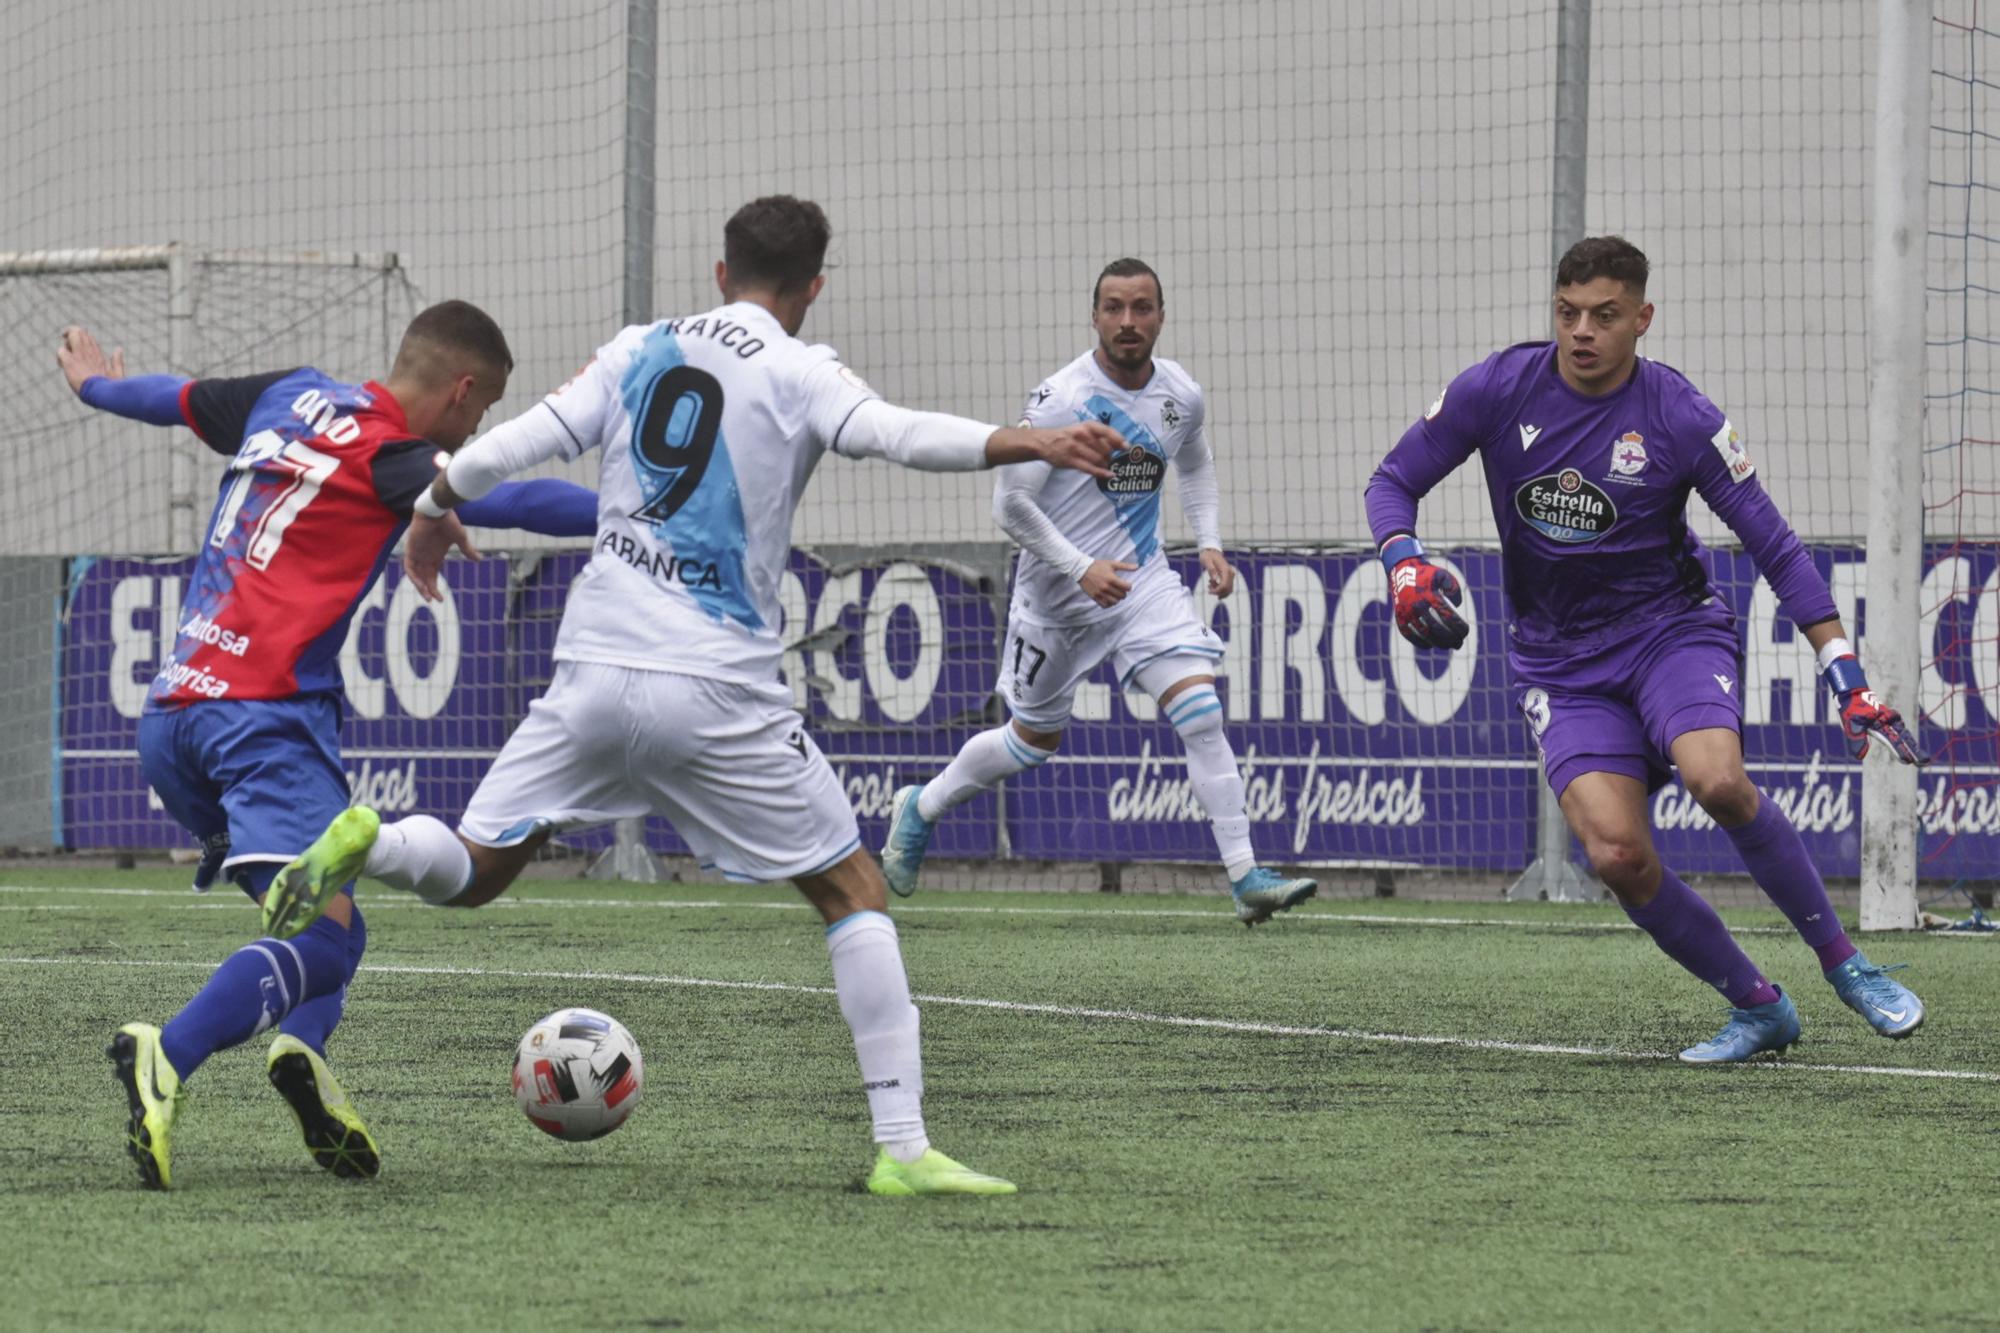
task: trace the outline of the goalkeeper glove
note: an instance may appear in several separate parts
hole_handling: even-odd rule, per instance
[[[1869,687],[1857,658],[1845,640],[1834,640],[1821,650],[1822,675],[1839,704],[1841,726],[1849,750],[1857,760],[1867,754],[1872,738],[1879,737],[1903,764],[1926,763],[1898,712],[1884,704]]]
[[[1422,547],[1415,537],[1405,534],[1393,538],[1382,546],[1381,555],[1389,574],[1397,629],[1407,640],[1421,647],[1455,649],[1463,645],[1469,633],[1469,626],[1455,608],[1463,604],[1463,591],[1455,575],[1425,560]]]

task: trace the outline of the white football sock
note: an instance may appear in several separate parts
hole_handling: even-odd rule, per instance
[[[873,1138],[901,1162],[914,1161],[928,1149],[921,1108],[922,1080],[918,1011],[912,1002],[895,926],[883,913],[862,910],[829,926],[827,938],[838,1001],[853,1036],[873,1122]]]
[[[1213,685],[1197,685],[1178,694],[1164,710],[1184,743],[1193,793],[1210,816],[1221,859],[1230,880],[1239,879],[1257,864],[1251,845],[1243,779],[1232,748],[1226,737],[1221,703]]]
[[[943,772],[924,787],[918,798],[918,814],[927,821],[934,820],[950,809],[1026,769],[1044,764],[1053,752],[1035,747],[1022,740],[1011,723],[980,733],[967,742]]]
[[[454,831],[433,816],[417,815],[382,826],[364,864],[362,875],[392,887],[410,892],[433,904],[443,904],[458,896],[469,884],[475,871],[469,853]]]

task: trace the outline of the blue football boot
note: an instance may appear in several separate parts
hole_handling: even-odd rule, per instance
[[[1765,1005],[1729,1009],[1730,1019],[1715,1037],[1679,1052],[1679,1060],[1689,1064],[1739,1063],[1765,1051],[1783,1052],[1800,1038],[1801,1022],[1793,1001],[1780,987],[1778,1000]]]
[[[1924,1004],[1909,989],[1885,975],[1906,965],[1900,964],[1884,967],[1873,964],[1859,952],[1824,974],[1842,1001],[1862,1017],[1882,1036],[1893,1039],[1905,1038],[1921,1026],[1925,1018]]]
[[[922,784],[900,788],[892,799],[892,820],[881,856],[883,872],[889,886],[898,896],[907,897],[914,893],[933,830],[933,825],[922,817],[918,808]]]
[[[1254,867],[1231,884],[1237,918],[1248,927],[1266,921],[1276,912],[1286,911],[1313,896],[1317,890],[1316,881],[1302,878],[1287,878],[1263,867]]]

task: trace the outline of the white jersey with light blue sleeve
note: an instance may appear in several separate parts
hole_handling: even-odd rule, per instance
[[[1065,539],[1090,559],[1127,561],[1139,567],[1132,582],[1166,573],[1161,534],[1161,492],[1168,466],[1187,445],[1207,456],[1202,442],[1205,408],[1202,388],[1176,361],[1154,357],[1154,372],[1144,388],[1132,392],[1114,383],[1099,366],[1094,351],[1086,352],[1045,380],[1029,397],[1021,425],[1059,428],[1092,418],[1117,430],[1128,443],[1112,460],[1113,477],[1101,480],[1078,471],[1057,471],[1040,464],[1016,465],[1047,473],[1034,500]],[[1012,617],[1046,625],[1081,624],[1105,618],[1107,612],[1083,593],[1074,576],[1023,550],[1018,561]]]
[[[602,448],[598,528],[591,560],[572,589],[554,657],[749,683],[774,680],[781,661],[779,583],[790,555],[793,513],[815,468],[857,408],[877,397],[830,349],[794,339],[764,307],[737,301],[702,314],[623,329],[575,378],[545,401],[569,435],[568,457]]]

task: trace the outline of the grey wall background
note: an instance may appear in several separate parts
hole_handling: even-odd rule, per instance
[[[837,226],[831,284],[808,325],[891,398],[1003,421],[1042,376],[1087,346],[1088,285],[1106,259],[1136,252],[1165,274],[1170,322],[1162,347],[1206,383],[1234,541],[1363,540],[1359,493],[1377,458],[1452,374],[1498,345],[1544,333],[1555,0],[1390,3],[887,0],[677,0],[660,15],[657,296],[663,314],[707,305],[722,220],[748,196],[783,189],[819,198]],[[507,327],[521,363],[502,413],[528,406],[615,330],[624,3],[106,2],[77,7],[32,0],[0,5],[0,249],[149,242],[398,252],[422,296],[476,299]],[[1591,229],[1623,231],[1654,256],[1659,320],[1645,348],[1692,375],[1741,427],[1767,481],[1808,536],[1851,537],[1864,528],[1864,311],[1872,4],[1597,1],[1591,98]],[[161,439],[145,432],[89,434],[46,360],[66,308],[137,329],[153,299],[103,283],[93,296],[0,308],[7,394],[35,404],[35,437],[0,441],[9,551],[157,548]],[[831,460],[798,526],[801,541],[987,539],[987,485]],[[1469,472],[1432,499],[1424,522],[1433,539],[1481,539],[1490,520]],[[244,362],[182,369],[246,371],[317,331],[309,322],[294,337],[217,338]],[[366,334],[328,333],[317,359],[361,375],[382,363]],[[206,301],[203,322],[246,318]]]

